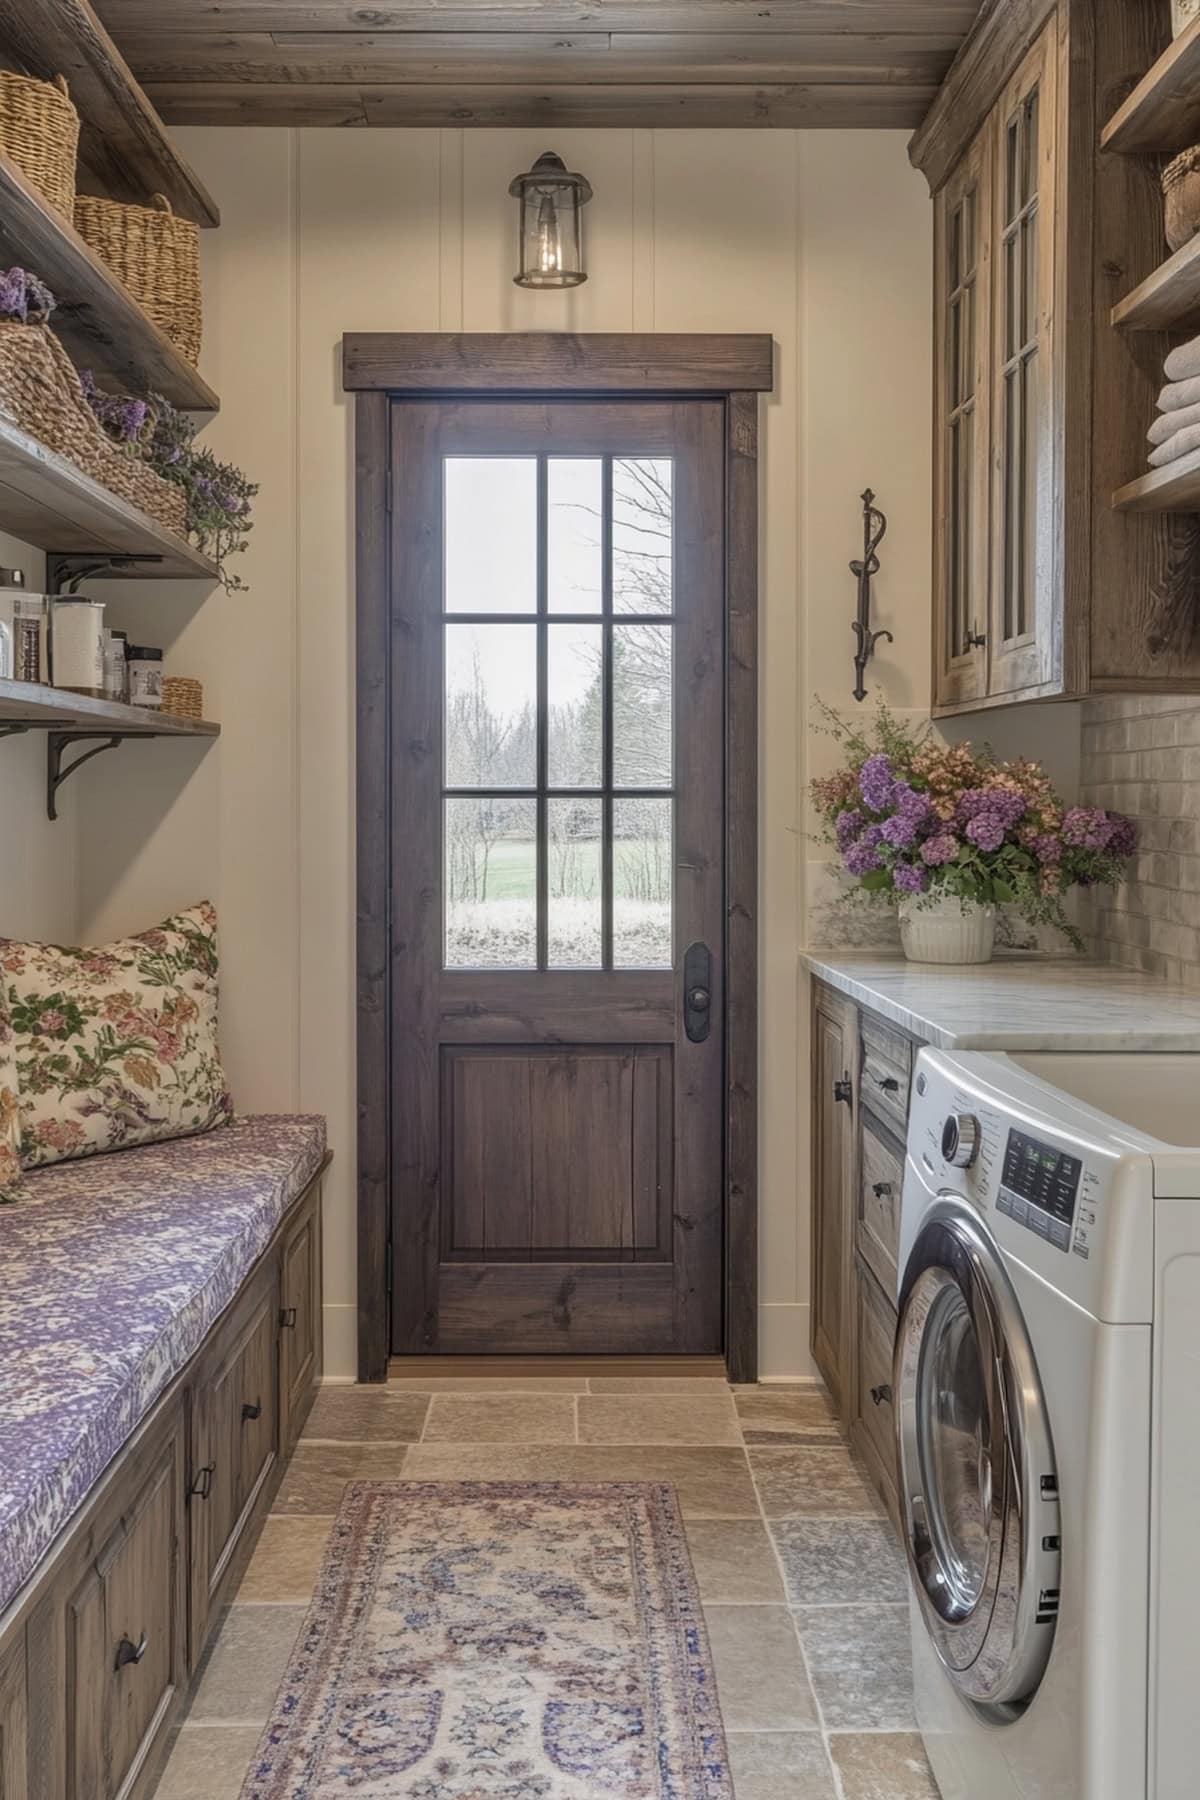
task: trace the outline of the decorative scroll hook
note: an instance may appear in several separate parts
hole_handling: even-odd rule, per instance
[[[856,681],[852,696],[861,703],[866,697],[865,671],[880,638],[893,643],[893,634],[887,630],[872,630],[870,622],[871,602],[871,581],[881,568],[877,553],[888,528],[887,518],[874,504],[875,496],[869,488],[863,492],[863,555],[861,560],[853,560],[849,566],[858,583],[857,617],[851,622],[858,646],[854,658]]]

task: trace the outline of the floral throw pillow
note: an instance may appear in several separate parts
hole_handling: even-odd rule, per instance
[[[15,1043],[19,1098],[21,1162],[28,1168],[79,1156],[202,1132],[230,1119],[233,1110],[217,1047],[217,933],[215,909],[204,903],[170,918],[160,927],[100,948],[66,948],[0,939],[0,975]]]
[[[21,1177],[19,1103],[15,1035],[10,1024],[2,988],[0,988],[0,1203],[17,1199]]]

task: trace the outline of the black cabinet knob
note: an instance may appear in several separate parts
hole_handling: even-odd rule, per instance
[[[893,1191],[892,1183],[885,1181],[874,1182],[872,1187],[872,1191],[877,1198],[882,1199],[891,1195]]]
[[[834,1081],[832,1091],[835,1102],[850,1104],[853,1098],[853,1087],[850,1077],[847,1075]]]
[[[295,1306],[281,1308],[279,1315],[279,1324],[282,1329],[295,1329],[297,1322],[297,1310]]]
[[[891,1093],[898,1092],[900,1085],[899,1081],[895,1077],[889,1076],[875,1077],[876,1083],[880,1090]]]
[[[875,1407],[885,1404],[890,1405],[892,1401],[892,1387],[888,1384],[881,1384],[870,1389],[870,1395]]]
[[[197,1470],[190,1491],[196,1498],[206,1499],[211,1495],[213,1475],[215,1470],[215,1461],[203,1466]]]
[[[117,1648],[114,1666],[116,1672],[126,1666],[139,1664],[143,1660],[148,1646],[144,1632],[135,1645],[127,1636],[122,1638]]]
[[[244,1402],[242,1408],[242,1422],[257,1420],[262,1414],[262,1407],[261,1398],[252,1403]]]

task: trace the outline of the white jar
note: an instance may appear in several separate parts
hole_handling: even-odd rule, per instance
[[[161,648],[126,644],[126,667],[130,705],[154,709],[162,709],[163,655]]]
[[[899,903],[900,934],[904,955],[909,961],[961,965],[988,962],[992,959],[997,909],[972,901],[960,900],[957,896],[946,895],[935,898],[920,896],[902,898]]]
[[[57,687],[100,697],[104,696],[104,602],[79,597],[54,600],[51,621],[51,655],[53,684]]]

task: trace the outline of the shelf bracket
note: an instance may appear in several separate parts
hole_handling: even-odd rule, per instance
[[[94,757],[107,750],[117,748],[123,740],[122,735],[102,734],[91,732],[68,732],[50,731],[47,742],[47,816],[52,822],[58,818],[56,799],[59,788],[73,773]],[[92,747],[83,751],[69,762],[64,762],[64,754],[72,745],[90,743]]]
[[[152,553],[55,552],[47,554],[47,586],[52,595],[75,590],[81,582],[94,578],[119,576],[124,572],[135,567],[162,563],[163,556]]]
[[[0,723],[0,739],[12,736],[26,734],[31,728],[28,724],[16,722]]]

